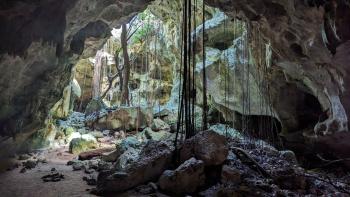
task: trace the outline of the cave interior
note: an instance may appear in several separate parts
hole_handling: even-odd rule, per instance
[[[350,196],[350,139],[348,119],[350,112],[350,0],[93,0],[1,0],[0,5],[0,93],[0,196],[61,196],[206,196]]]

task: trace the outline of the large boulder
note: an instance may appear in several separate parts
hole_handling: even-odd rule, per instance
[[[90,150],[98,147],[98,145],[95,138],[91,137],[83,137],[79,138],[73,138],[69,145],[69,152],[74,154],[78,154],[82,152]]]
[[[161,189],[165,191],[178,194],[191,193],[196,192],[197,188],[203,185],[205,181],[204,162],[200,160],[194,159],[196,158],[191,158],[182,164],[174,171],[170,170],[166,170],[161,176],[159,180],[159,184]]]
[[[153,114],[151,109],[149,108],[131,107],[121,107],[117,109],[107,113],[108,114],[95,120],[87,122],[88,126],[97,128],[101,130],[120,130],[118,129],[127,130],[136,130],[146,128],[147,126],[151,126],[153,118]]]
[[[149,141],[143,148],[139,156],[137,161],[132,161],[127,165],[120,171],[113,170],[103,171],[99,174],[97,182],[97,188],[99,192],[119,192],[127,190],[144,183],[157,179],[169,166],[171,161],[172,155],[174,148],[169,144],[165,142],[161,142]]]
[[[158,118],[156,119],[154,119],[152,125],[151,124],[151,129],[154,131],[159,131],[163,130],[168,131],[170,130],[170,126],[165,122],[162,120]]]
[[[188,159],[193,156],[198,159],[203,161],[206,166],[216,165],[220,165],[226,160],[228,153],[228,145],[226,140],[224,136],[222,136],[211,130],[210,130],[200,132],[193,137],[185,141],[185,142],[181,148],[180,153],[180,160],[184,161]]]

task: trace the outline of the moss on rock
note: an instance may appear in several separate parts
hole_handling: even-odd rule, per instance
[[[74,138],[70,143],[69,148],[69,152],[74,154],[78,154],[82,152],[96,148],[97,148],[97,144],[96,142],[92,140],[88,140],[83,138]]]

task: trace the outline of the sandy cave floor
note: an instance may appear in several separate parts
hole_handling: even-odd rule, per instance
[[[66,165],[68,161],[72,160],[75,156],[72,154],[68,153],[68,147],[64,148],[56,149],[45,151],[41,153],[46,159],[47,163],[39,163],[35,168],[28,170],[24,173],[20,173],[21,167],[8,171],[4,172],[0,174],[0,196],[5,197],[35,197],[39,196],[52,197],[81,196],[94,196],[87,191],[94,187],[86,184],[83,178],[85,174],[84,171],[73,171],[71,166]],[[40,178],[50,173],[52,168],[54,168],[60,173],[64,175],[64,179],[57,182],[45,182]]]

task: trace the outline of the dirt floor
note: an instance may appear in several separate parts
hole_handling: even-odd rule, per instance
[[[40,153],[40,155],[46,158],[47,163],[40,163],[34,168],[21,173],[22,166],[9,171],[3,172],[0,175],[0,196],[3,197],[54,197],[95,196],[90,194],[88,190],[94,187],[86,184],[86,182],[82,180],[84,175],[87,175],[82,171],[73,171],[71,166],[67,166],[66,163],[70,160],[74,158],[74,155],[68,153],[66,148],[60,148],[62,149],[51,150]],[[64,179],[57,182],[45,182],[40,178],[51,173],[51,168],[55,168],[60,173],[64,175]]]

